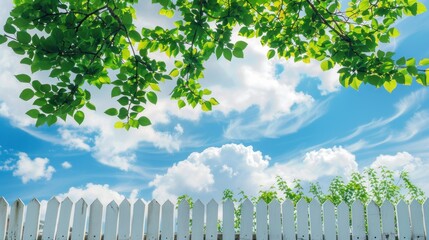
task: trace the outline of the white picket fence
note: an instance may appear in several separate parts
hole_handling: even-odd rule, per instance
[[[42,232],[40,228],[40,202],[34,198],[26,207],[21,200],[15,201],[10,207],[4,198],[0,198],[0,240],[35,240],[41,237],[42,240],[99,240],[103,238],[107,240],[175,240],[204,240],[233,240],[237,238],[241,240],[293,240],[337,240],[394,239],[409,240],[413,239],[424,240],[429,233],[429,199],[422,205],[415,201],[408,205],[402,201],[395,206],[386,200],[380,208],[372,201],[366,208],[359,200],[353,203],[351,209],[351,222],[349,208],[344,202],[336,207],[329,200],[321,205],[318,201],[314,200],[309,204],[303,200],[299,201],[295,207],[291,201],[287,200],[281,203],[276,200],[268,204],[262,201],[258,202],[255,207],[248,199],[242,204],[240,231],[236,233],[234,227],[234,204],[230,201],[223,202],[221,212],[218,203],[212,200],[205,206],[200,200],[196,201],[191,209],[186,201],[181,202],[176,211],[173,202],[167,201],[161,206],[155,199],[147,205],[140,199],[131,204],[126,198],[119,205],[113,201],[104,208],[99,200],[95,200],[89,207],[89,215],[87,203],[82,199],[74,204],[68,197],[60,203],[56,197],[48,202]],[[222,232],[218,232],[218,223],[221,215]],[[254,225],[254,211],[256,211],[256,229]]]

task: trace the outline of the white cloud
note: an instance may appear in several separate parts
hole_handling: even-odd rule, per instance
[[[283,177],[289,182],[296,178],[306,181],[311,181],[319,179],[323,177],[340,176],[348,177],[353,172],[358,170],[358,165],[354,155],[341,147],[336,147],[309,152],[305,155],[304,160],[291,161],[286,163],[278,163],[270,166],[270,156],[265,156],[259,151],[254,151],[252,146],[246,146],[239,144],[227,144],[220,147],[210,147],[199,153],[195,152],[189,155],[188,158],[175,164],[171,167],[162,175],[157,175],[149,185],[154,187],[153,197],[162,201],[168,199],[174,200],[177,196],[186,193],[192,196],[206,200],[207,196],[220,199],[222,195],[222,191],[227,188],[234,190],[244,190],[247,194],[252,195],[257,194],[260,186],[269,186],[273,184],[277,175]]]
[[[73,130],[64,128],[61,128],[57,130],[61,137],[61,144],[66,146],[72,149],[87,151],[90,151],[91,147],[86,143],[89,139],[88,137],[84,135],[82,131],[77,130]]]
[[[73,202],[77,202],[78,200],[82,198],[90,205],[95,199],[101,200],[99,201],[105,206],[113,200],[119,203],[126,198],[125,196],[111,189],[109,185],[105,184],[104,185],[91,183],[87,183],[85,187],[79,188],[81,187],[71,187],[68,192],[57,195],[60,200],[66,199],[64,198],[69,197]]]
[[[60,165],[65,169],[69,169],[73,166],[67,161],[64,162]]]
[[[395,155],[379,155],[376,159],[370,166],[373,168],[377,168],[381,166],[384,166],[391,170],[398,172],[400,172],[404,170],[411,173],[415,171],[418,167],[422,165],[422,162],[420,158],[414,156],[407,152],[399,152]]]
[[[43,179],[50,180],[55,170],[52,166],[48,165],[49,161],[47,158],[36,158],[32,161],[27,154],[22,152],[18,154],[19,158],[13,171],[13,175],[21,178],[21,179],[24,184],[30,181],[37,181]]]

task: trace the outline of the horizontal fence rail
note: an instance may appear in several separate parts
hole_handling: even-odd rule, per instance
[[[391,239],[410,240],[426,240],[429,233],[429,199],[422,205],[415,200],[409,205],[402,201],[394,205],[386,200],[380,207],[371,201],[366,207],[359,201],[355,201],[350,208],[344,202],[336,206],[328,200],[321,205],[316,199],[309,203],[302,199],[295,206],[289,199],[281,203],[275,200],[267,204],[261,200],[254,206],[250,200],[242,202],[240,223],[239,227],[235,226],[234,211],[237,207],[229,199],[220,206],[214,199],[205,205],[199,200],[193,204],[193,208],[184,200],[177,206],[168,200],[161,205],[155,199],[147,204],[140,199],[132,203],[125,198],[119,205],[114,201],[104,207],[98,199],[88,205],[82,198],[74,204],[68,197],[61,202],[56,198],[52,198],[47,204],[44,221],[40,221],[41,205],[37,199],[33,199],[27,206],[19,199],[9,205],[4,198],[0,198],[0,240],[101,240],[205,240],[235,240],[293,240],[387,240]]]

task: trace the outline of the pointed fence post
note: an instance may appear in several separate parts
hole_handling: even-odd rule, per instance
[[[24,227],[23,240],[37,240],[38,236],[39,229],[40,215],[40,203],[37,199],[33,199],[27,206],[26,216],[25,218]]]
[[[223,221],[222,226],[223,230],[222,237],[224,239],[235,239],[234,217],[234,205],[232,201],[232,200],[229,199],[224,202],[223,203]]]
[[[85,232],[87,220],[87,211],[88,205],[84,200],[82,197],[75,205],[74,212],[73,222],[72,227],[71,240],[84,240],[85,238]]]
[[[267,219],[268,212],[267,205],[265,201],[261,199],[260,199],[256,205],[256,238],[259,240],[268,240],[268,217]]]
[[[337,210],[337,225],[338,235],[338,239],[350,239],[350,225],[349,212],[349,208],[345,202],[342,202],[338,205]]]
[[[423,217],[422,206],[417,200],[413,200],[409,206],[411,222],[412,235],[412,239],[420,240],[424,239],[425,235],[424,230],[424,226]]]
[[[174,240],[174,233],[173,229],[174,221],[174,206],[172,202],[168,200],[162,205],[161,227],[161,240]]]
[[[148,208],[147,227],[147,240],[158,240],[159,234],[159,229],[160,209],[160,204],[155,200],[153,200],[149,203]]]
[[[325,238],[327,240],[336,239],[336,231],[335,212],[335,208],[334,204],[331,201],[327,200],[323,203],[323,226]]]
[[[118,222],[119,211],[119,207],[115,201],[114,200],[109,203],[106,208],[105,223],[104,236],[103,240],[117,240]]]
[[[296,207],[297,209],[297,239],[302,240],[308,240],[309,238],[309,231],[308,221],[309,223],[308,214],[308,204],[305,199],[301,198],[298,202]]]
[[[101,202],[97,199],[90,205],[89,221],[88,232],[88,240],[100,240],[101,238],[102,217],[103,213],[103,206]]]
[[[240,231],[240,235],[239,239],[242,240],[252,240],[253,238],[253,211],[254,213],[253,207],[254,207],[252,203],[249,199],[247,199],[242,203],[241,212]]]
[[[365,228],[364,207],[361,201],[360,200],[356,200],[352,205],[352,239],[355,240],[364,240],[366,239]]]
[[[72,208],[73,204],[71,200],[68,197],[62,201],[59,216],[57,233],[56,234],[56,240],[68,240],[69,238],[70,223],[71,217]]]
[[[191,227],[192,231],[191,235],[191,239],[196,240],[203,240],[204,238],[204,216],[205,208],[203,203],[199,200],[198,200],[194,203],[192,211],[192,225]]]
[[[131,203],[125,198],[121,203],[119,207],[119,213],[118,234],[118,240],[130,240],[130,235],[131,225],[130,227],[131,219]]]
[[[5,238],[7,229],[6,229],[8,214],[8,208],[9,206],[7,202],[4,197],[0,197],[0,240],[4,240]]]
[[[60,204],[59,200],[55,197],[54,197],[49,200],[47,204],[47,208],[45,218],[42,235],[42,240],[51,240],[55,239],[55,235],[57,226],[58,216]]]
[[[287,199],[283,202],[282,207],[282,218],[283,238],[285,240],[296,240],[295,228],[294,205],[292,201],[288,199]]]
[[[268,206],[269,210],[268,209],[269,215],[269,239],[272,240],[282,240],[281,227],[281,216],[280,203],[277,199],[273,199],[269,204]]]
[[[402,200],[397,204],[396,209],[397,219],[398,235],[400,240],[411,240],[410,217],[409,219],[409,209],[406,203]]]
[[[314,198],[309,205],[310,226],[311,235],[311,239],[314,240],[323,240],[322,222],[321,209],[320,202],[315,198]]]
[[[134,203],[133,208],[132,226],[131,231],[131,240],[142,240],[144,237],[144,227],[145,207],[145,203],[140,199],[139,199]]]
[[[393,204],[386,200],[382,204],[381,208],[381,212],[382,230],[382,239],[385,240],[394,240],[396,236],[395,225],[395,217],[394,208]]]
[[[189,203],[185,200],[179,204],[178,209],[177,231],[177,239],[184,240],[189,240],[190,234],[189,235],[190,215],[190,208]]]
[[[24,204],[21,200],[22,199],[18,199],[12,204],[10,213],[8,230],[7,233],[7,240],[21,240],[23,228],[23,224]]]
[[[379,208],[374,201],[372,201],[368,204],[367,209],[367,213],[368,233],[368,239],[375,240],[381,240],[381,235],[380,216],[380,212]]]
[[[207,208],[206,227],[206,240],[217,240],[218,238],[217,224],[218,222],[218,203],[213,199],[207,204]]]

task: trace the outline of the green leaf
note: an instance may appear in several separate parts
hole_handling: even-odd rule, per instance
[[[417,14],[419,14],[423,13],[427,10],[425,5],[423,3],[419,2],[417,2]]]
[[[390,93],[396,88],[397,84],[398,83],[394,80],[390,80],[392,81],[385,81],[383,85],[386,90]]]
[[[124,127],[124,123],[120,121],[118,121],[114,124],[114,128],[118,128],[116,129],[123,128]]]
[[[0,35],[0,44],[2,44],[6,42],[7,41],[7,37],[3,35]]]
[[[429,65],[429,58],[425,58],[421,60],[420,59],[419,64],[420,66],[424,66]]]
[[[37,118],[35,126],[37,127],[41,126],[46,123],[46,116],[43,114],[39,114]]]
[[[149,86],[150,86],[152,90],[157,91],[161,91],[161,90],[158,84],[152,83],[150,83]]]
[[[117,86],[115,86],[112,90],[111,92],[111,96],[112,98],[118,96],[122,93],[121,88]]]
[[[326,71],[333,68],[334,66],[333,61],[329,59],[329,60],[322,61],[320,67],[321,65],[321,69],[324,71]]]
[[[184,101],[180,99],[179,101],[178,99],[178,105],[179,109],[180,109],[186,106],[186,105],[185,101]]]
[[[118,115],[118,110],[115,108],[111,108],[107,109],[104,113],[110,116],[114,116]]]
[[[120,98],[117,100],[122,106],[128,105],[129,104],[129,100],[128,97],[125,96]]]
[[[405,65],[406,63],[406,61],[404,57],[402,57],[396,61],[396,64],[401,65]]]
[[[183,66],[183,62],[181,61],[176,60],[174,63],[175,67],[180,68],[184,67]]]
[[[220,103],[214,98],[210,98],[210,100],[208,101],[210,101],[212,105],[217,105]]]
[[[46,119],[46,122],[48,126],[51,126],[57,122],[57,117],[54,115],[48,115]]]
[[[237,58],[243,58],[244,56],[243,50],[238,48],[234,48],[233,53],[233,55]]]
[[[202,105],[200,106],[202,106],[202,110],[205,111],[211,111],[212,109],[212,105],[210,101],[204,101]]]
[[[356,78],[354,78],[352,82],[351,81],[350,85],[353,89],[358,90],[360,86],[362,83],[362,81]]]
[[[157,96],[154,92],[150,91],[152,92],[148,92],[147,95],[148,100],[153,104],[156,104],[157,102]]]
[[[275,55],[275,50],[271,49],[270,49],[267,54],[267,58],[270,59],[274,57]]]
[[[248,44],[246,42],[242,41],[237,41],[234,46],[234,48],[240,49],[243,50],[246,48]]]
[[[96,109],[95,105],[89,102],[87,102],[86,105],[87,108],[91,110],[95,111]]]
[[[27,110],[26,115],[27,115],[31,117],[32,118],[36,119],[38,117],[39,113],[40,112],[36,109],[32,109],[28,111]]]
[[[142,126],[146,126],[151,125],[151,123],[150,119],[146,118],[148,117],[143,116],[139,118],[138,121],[141,127]]]
[[[25,89],[21,92],[20,96],[19,96],[22,100],[27,101],[34,97],[34,91],[31,89],[27,88]]]
[[[218,59],[222,56],[223,52],[223,48],[220,46],[219,45],[216,49],[215,54],[216,54],[216,58]]]
[[[82,111],[77,111],[74,115],[74,119],[79,125],[84,121],[85,115]]]
[[[175,68],[175,69],[172,70],[169,75],[172,77],[177,77],[179,74],[179,70]]]
[[[27,44],[31,42],[31,36],[28,32],[24,31],[19,31],[17,34],[17,39],[20,43],[25,44]]]
[[[19,74],[14,76],[16,77],[18,81],[25,83],[30,83],[31,81],[31,77],[29,75],[25,74]]]
[[[230,49],[226,48],[223,50],[223,54],[225,58],[226,59],[230,61],[231,61],[232,57],[232,53]]]
[[[400,34],[399,30],[396,28],[391,28],[389,31],[389,35],[394,38],[398,37]]]

